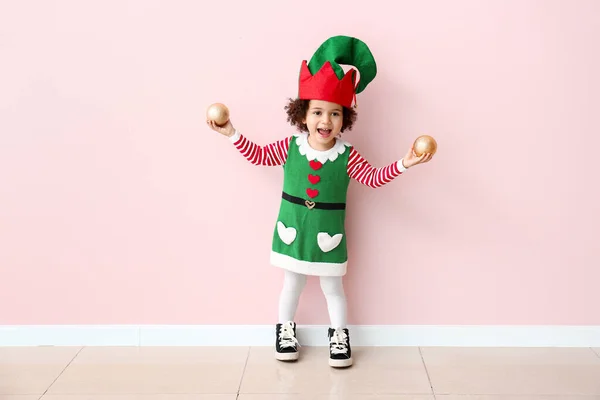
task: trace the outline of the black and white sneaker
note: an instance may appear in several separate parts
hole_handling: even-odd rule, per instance
[[[296,338],[296,323],[289,321],[283,324],[279,323],[276,326],[276,341],[275,345],[276,349],[276,359],[284,361],[291,360],[297,360],[299,356],[298,348],[299,344],[298,340]]]
[[[329,328],[328,332],[330,352],[329,365],[333,367],[348,367],[352,365],[353,361],[352,359],[350,342],[348,329],[343,329],[339,328],[335,329]]]

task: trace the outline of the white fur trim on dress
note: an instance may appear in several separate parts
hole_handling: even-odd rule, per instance
[[[350,144],[336,137],[336,142],[331,149],[324,151],[319,151],[312,148],[308,142],[308,133],[297,133],[293,135],[297,138],[296,143],[299,147],[300,154],[307,157],[308,161],[317,160],[323,164],[327,161],[335,161],[338,157],[346,151],[346,147],[350,147]]]
[[[295,259],[289,256],[272,251],[270,259],[272,266],[279,267],[300,274],[318,276],[343,276],[346,274],[347,266],[347,261],[343,263],[335,263],[313,262],[304,261]]]

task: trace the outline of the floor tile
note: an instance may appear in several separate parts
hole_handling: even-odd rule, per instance
[[[14,395],[18,394],[29,395],[41,395],[48,388],[80,350],[80,347],[55,347],[45,346],[43,347],[0,347],[0,395]]]
[[[237,400],[237,394],[137,394],[115,395],[93,395],[71,394],[65,395],[44,395],[41,400]]]
[[[599,358],[600,356],[600,348],[594,348],[592,349],[598,356]]]
[[[600,395],[600,359],[587,348],[432,348],[422,348],[422,352],[435,394],[476,394],[529,395],[567,395],[571,396],[582,395]]]
[[[49,365],[60,364],[66,366],[80,351],[82,347],[64,347],[42,346],[37,347],[0,347],[0,365],[6,364],[17,365]]]
[[[239,393],[246,394],[276,393],[301,394],[432,394],[427,375],[418,348],[398,347],[387,348],[381,347],[353,347],[354,366],[346,369],[331,368],[328,364],[328,347],[300,347],[300,359],[295,362],[282,362],[274,359],[273,347],[252,347]]]
[[[0,397],[1,400],[37,400],[41,397],[40,396],[39,394],[35,395],[5,395],[1,394]]]
[[[391,395],[363,394],[346,394],[342,395],[312,394],[240,394],[238,400],[434,400],[433,395],[401,395],[397,394]]]
[[[565,396],[557,395],[436,395],[436,400],[598,400],[599,396],[583,396],[563,395]]]
[[[221,394],[232,394],[237,393],[248,354],[248,347],[90,347],[83,349],[79,355],[50,388],[48,394]]]
[[[600,361],[589,348],[501,348],[497,347],[493,348],[487,347],[423,347],[421,350],[426,365],[466,363],[473,365],[578,365],[586,364],[595,365],[600,365]]]

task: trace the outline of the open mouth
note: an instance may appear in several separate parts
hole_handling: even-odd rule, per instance
[[[322,138],[328,138],[331,134],[332,130],[330,129],[317,129],[317,130],[319,134]]]

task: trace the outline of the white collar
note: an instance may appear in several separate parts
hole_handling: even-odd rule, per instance
[[[339,156],[345,152],[346,148],[351,146],[350,144],[336,137],[336,142],[331,149],[323,151],[313,149],[308,142],[308,133],[298,133],[293,135],[297,138],[296,143],[299,147],[300,154],[307,157],[308,161],[317,160],[323,164],[327,161],[335,161]]]

